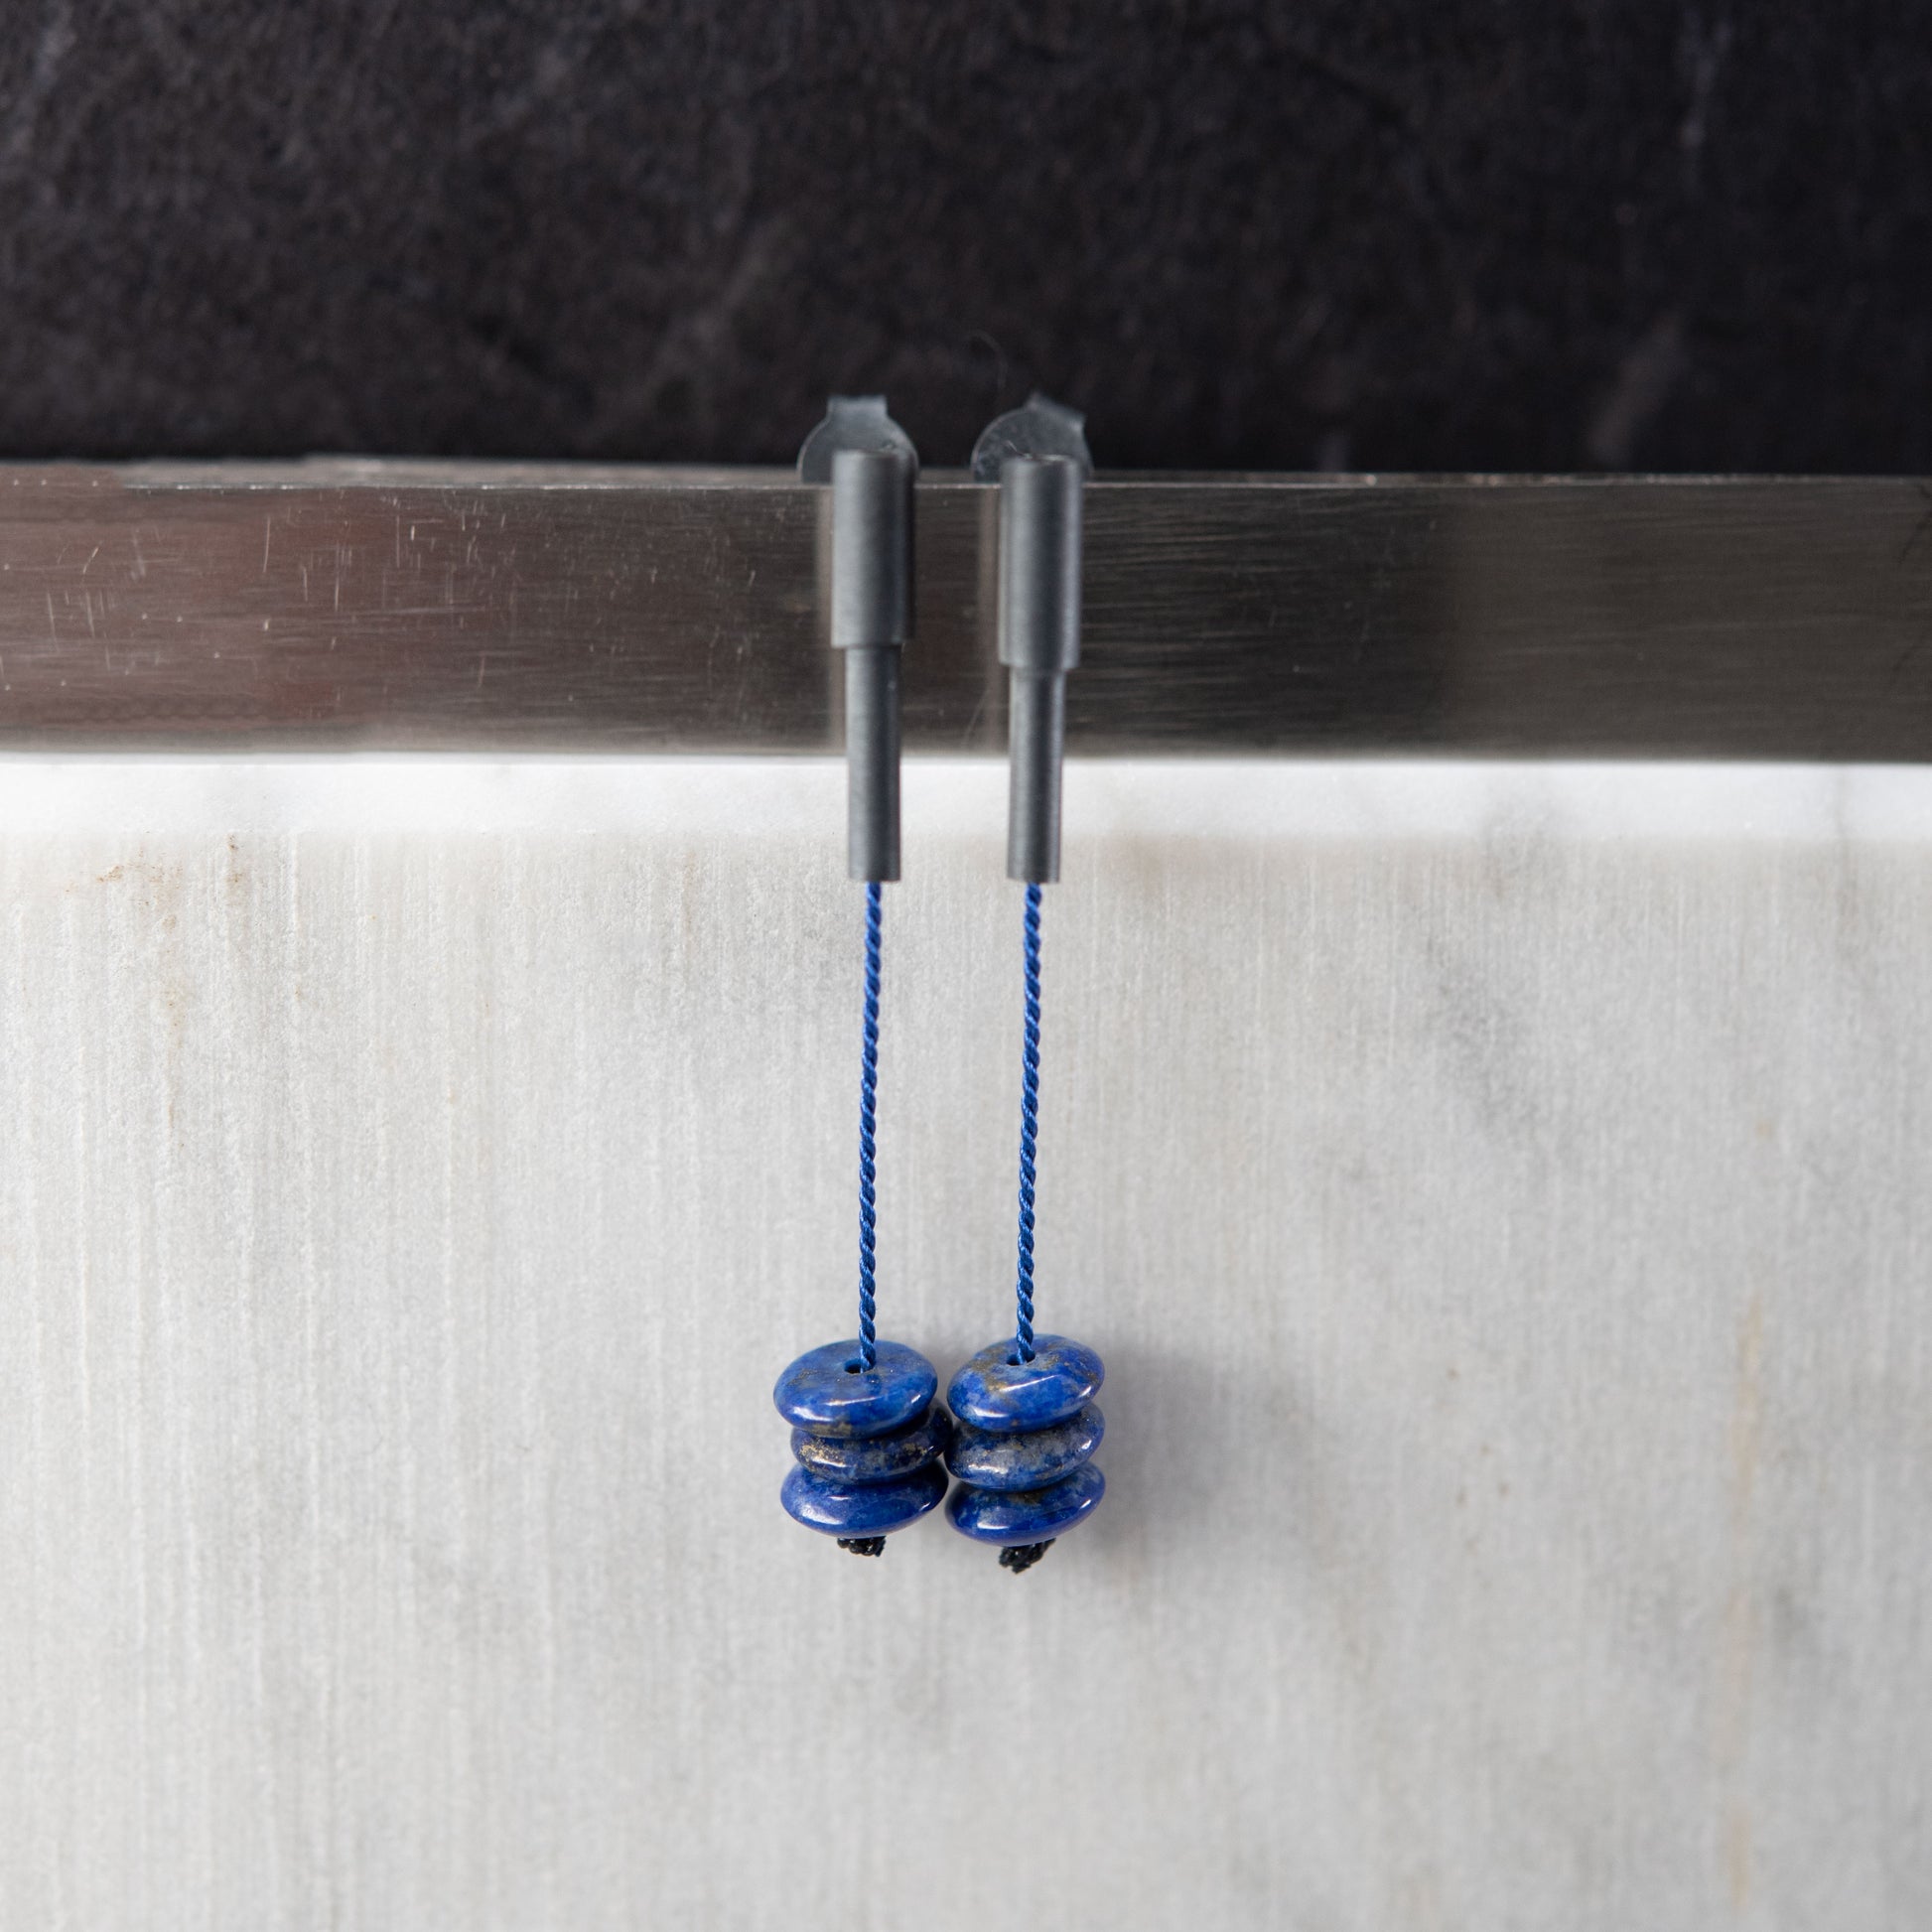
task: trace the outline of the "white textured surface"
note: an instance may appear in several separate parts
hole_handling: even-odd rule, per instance
[[[837,873],[841,777],[822,766],[93,764],[0,764],[5,992],[0,1019],[0,1926],[39,1928],[1906,1928],[1932,1922],[1932,778],[1920,774],[1115,766],[1074,771],[1066,884],[1047,902],[1041,1315],[1108,1358],[1105,1511],[1022,1581],[931,1522],[867,1565],[787,1525],[774,1502],[787,1449],[767,1389],[785,1358],[850,1326],[858,903]],[[1017,894],[1000,879],[1001,770],[916,768],[905,884],[889,897],[883,1156],[884,1328],[950,1366],[1006,1320],[1016,1097]]]

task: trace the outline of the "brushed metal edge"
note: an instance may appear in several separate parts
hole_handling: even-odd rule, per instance
[[[1924,761],[1932,754],[1932,484],[1918,479],[1100,477],[1087,492],[1084,655],[1068,691],[1069,750],[1079,754],[1320,753]],[[295,463],[0,466],[0,749],[825,752],[838,744],[840,693],[821,609],[824,493],[781,472],[328,459]],[[1004,748],[1006,691],[991,632],[993,491],[943,470],[918,483],[916,632],[903,660],[907,749],[991,754]]]

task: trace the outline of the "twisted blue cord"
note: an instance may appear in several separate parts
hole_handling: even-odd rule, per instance
[[[876,881],[867,884],[864,1016],[860,1117],[859,1337],[861,1366],[869,1371],[876,1364],[876,1285],[875,1141],[882,942],[882,886]]]
[[[1018,1314],[1016,1336],[1018,1356],[1023,1361],[1034,1360],[1034,1254],[1035,1156],[1037,1132],[1040,1007],[1040,886],[1028,884],[1023,926],[1025,997],[1021,1145],[1020,1149],[1017,1298]]]

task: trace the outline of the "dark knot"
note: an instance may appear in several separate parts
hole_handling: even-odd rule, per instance
[[[1049,1539],[1039,1543],[1006,1547],[1000,1551],[999,1564],[1017,1575],[1022,1574],[1042,1559],[1055,1539]]]

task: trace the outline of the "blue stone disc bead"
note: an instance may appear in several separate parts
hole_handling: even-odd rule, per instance
[[[946,1398],[957,1424],[947,1465],[960,1480],[948,1503],[948,1517],[956,1529],[971,1539],[1003,1547],[1002,1564],[1018,1573],[1037,1561],[1047,1545],[1086,1518],[1104,1496],[1105,1476],[1089,1460],[1102,1439],[1104,1420],[1093,1400],[1103,1383],[1104,1366],[1094,1350],[1059,1335],[1035,1336],[1034,1358],[1023,1361],[1012,1337],[976,1353],[951,1379]]]
[[[932,1401],[937,1387],[934,1367],[917,1351],[891,1341],[878,1341],[873,1368],[861,1368],[858,1340],[836,1342],[808,1352],[786,1367],[773,1390],[775,1406],[793,1427],[791,1443],[796,1462],[781,1485],[781,1506],[798,1523],[833,1536],[856,1554],[880,1555],[885,1537],[933,1510],[945,1496],[947,1480],[943,1457],[952,1436],[951,1418]]]
[[[1010,1337],[981,1350],[955,1373],[947,1391],[947,1404],[957,1421],[991,1433],[1006,1434],[1044,1428],[1070,1418],[1097,1395],[1105,1375],[1101,1359],[1090,1347],[1056,1335],[1035,1336],[1034,1359],[1021,1361],[1015,1340]]]
[[[847,1541],[881,1538],[905,1527],[937,1507],[946,1494],[947,1480],[943,1465],[935,1460],[907,1476],[879,1482],[841,1482],[823,1477],[800,1465],[788,1472],[781,1489],[781,1502],[787,1513],[800,1524]]]
[[[797,1358],[780,1374],[772,1395],[779,1413],[795,1427],[833,1438],[869,1438],[887,1435],[923,1416],[936,1389],[936,1374],[929,1361],[912,1348],[889,1341],[878,1341],[874,1368],[861,1369],[858,1340],[829,1343]]]
[[[955,1528],[973,1540],[1006,1548],[1041,1545],[1062,1536],[1096,1509],[1105,1492],[1105,1474],[1091,1463],[1083,1463],[1067,1476],[1042,1488],[1030,1491],[996,1491],[963,1484],[953,1490],[946,1513]]]
[[[791,1436],[792,1453],[804,1469],[829,1480],[852,1483],[882,1482],[897,1479],[935,1462],[946,1454],[954,1434],[952,1420],[943,1406],[932,1404],[923,1416],[888,1435],[864,1438],[838,1438],[795,1428]]]
[[[954,1477],[982,1489],[1002,1491],[1036,1490],[1056,1482],[1087,1461],[1103,1440],[1104,1419],[1098,1406],[1090,1402],[1065,1421],[1037,1430],[1000,1435],[962,1423],[956,1426],[950,1448],[945,1451],[947,1466]]]

